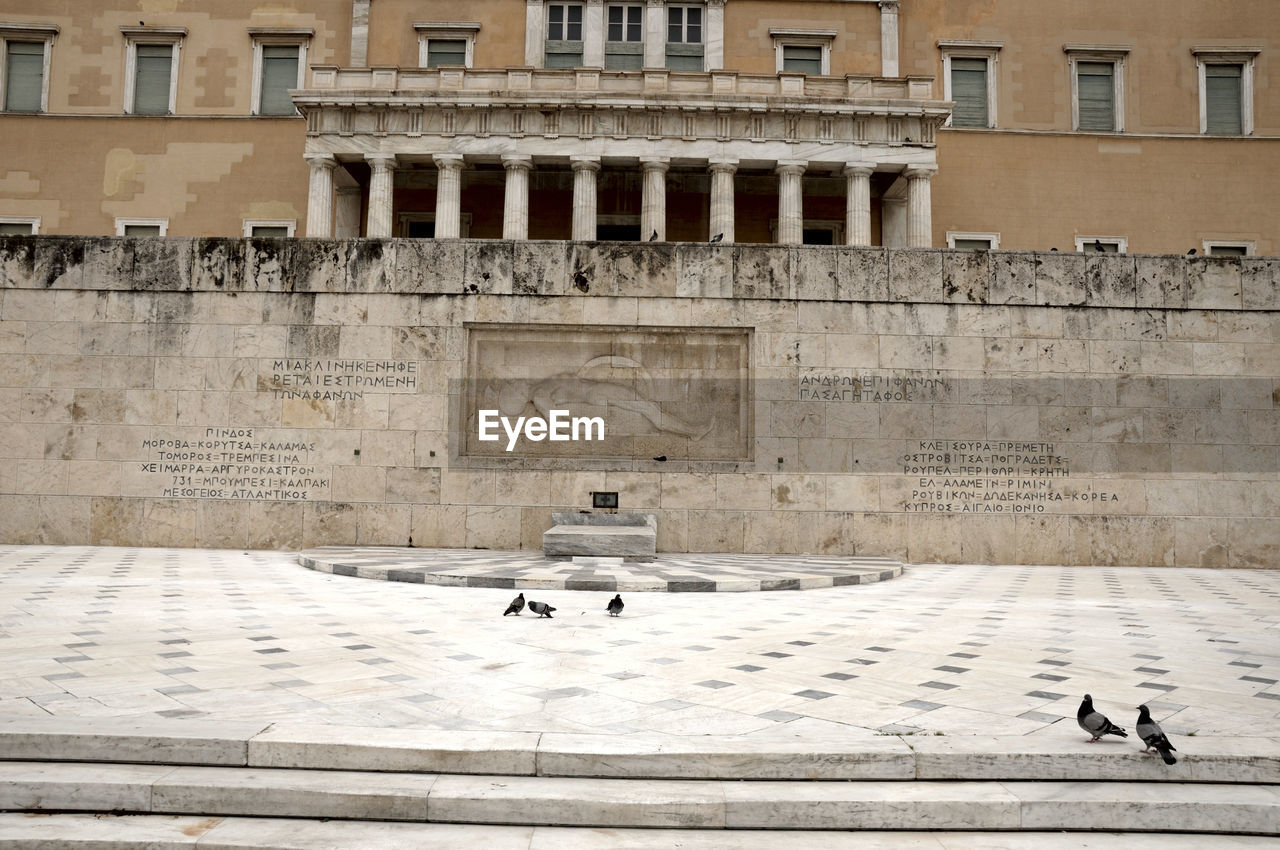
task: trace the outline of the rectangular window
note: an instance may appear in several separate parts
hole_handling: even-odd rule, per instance
[[[414,22],[419,42],[418,65],[424,68],[455,67],[472,68],[476,36],[481,26],[479,22],[447,21]]]
[[[1117,129],[1115,107],[1115,64],[1111,62],[1096,62],[1080,61],[1076,65],[1078,100],[1078,120],[1077,129],[1085,131],[1113,131]]]
[[[1239,64],[1206,64],[1205,69],[1206,128],[1208,134],[1238,135],[1243,133],[1243,66]]]
[[[549,41],[582,41],[582,21],[583,9],[581,5],[551,4],[548,7],[548,24],[547,37]]]
[[[638,5],[611,5],[607,7],[605,58],[605,68],[617,70],[640,70],[643,66],[643,41],[644,37],[643,18],[643,7]]]
[[[243,236],[253,238],[287,238],[293,236],[296,225],[296,220],[243,220]]]
[[[45,54],[46,41],[8,41],[6,45],[5,90],[4,108],[9,111],[41,112],[43,103]]]
[[[667,6],[668,16],[666,55],[666,65],[668,69],[678,71],[704,71],[704,54],[702,29],[703,11],[701,6]]]
[[[299,86],[300,47],[296,45],[274,45],[264,44],[261,48],[261,82],[258,114],[267,115],[294,115],[296,110],[288,91]]]
[[[583,6],[578,4],[548,4],[547,9],[547,39],[545,49],[545,68],[572,68],[581,66],[583,61],[582,23],[583,19]]]
[[[988,92],[988,60],[984,58],[952,57],[950,61],[950,98],[955,104],[952,115],[952,125],[959,127],[989,127]]]
[[[170,114],[173,67],[174,44],[137,44],[132,112],[136,114]]]
[[[464,39],[429,39],[427,47],[427,56],[426,67],[431,68],[445,66],[466,66],[467,41]]]
[[[1074,238],[1076,250],[1085,253],[1127,253],[1127,237],[1089,236],[1077,236]]]
[[[40,217],[0,217],[0,236],[10,236],[33,235],[39,233]]]
[[[823,74],[823,49],[818,46],[783,45],[783,70],[791,72],[800,72],[810,74]]]
[[[253,238],[287,238],[289,235],[287,227],[281,226],[254,226],[250,235]]]
[[[1250,256],[1255,253],[1256,243],[1248,241],[1235,242],[1231,241],[1207,240],[1203,243],[1206,255],[1217,257]]]
[[[688,44],[702,44],[702,7],[683,6],[668,6],[668,42],[675,44],[683,43]]]
[[[608,24],[607,41],[612,42],[625,42],[638,43],[643,40],[643,7],[638,5],[631,6],[611,5],[608,9]]]

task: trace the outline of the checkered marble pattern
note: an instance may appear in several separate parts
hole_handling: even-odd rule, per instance
[[[894,581],[803,592],[623,594],[627,609],[616,619],[604,612],[611,593],[541,589],[524,595],[557,607],[554,619],[502,615],[513,590],[357,580],[299,567],[296,553],[155,549],[0,546],[0,719],[18,716],[195,718],[418,728],[744,736],[814,740],[892,734],[1081,736],[1073,715],[1083,693],[1115,721],[1131,728],[1138,704],[1147,703],[1169,735],[1275,736],[1280,729],[1280,571],[954,565],[909,567]]]
[[[452,586],[515,589],[552,589],[619,592],[713,592],[802,590],[864,584],[892,579],[902,574],[902,564],[885,558],[713,554],[689,556],[662,556],[651,562],[632,562],[617,558],[576,557],[570,560],[548,560],[537,552],[481,552],[473,550],[441,550],[388,547],[353,547],[331,546],[302,551],[298,561],[307,568],[339,575],[384,580]]]

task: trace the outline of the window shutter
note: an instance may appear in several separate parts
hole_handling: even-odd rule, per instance
[[[299,47],[292,45],[264,45],[262,49],[261,90],[259,109],[260,114],[269,115],[294,115],[295,109],[288,91],[298,86]]]
[[[987,73],[988,64],[986,59],[976,58],[951,58],[951,95],[955,105],[952,117],[952,126],[969,127],[989,127],[989,119],[987,99],[988,91]]]
[[[1079,130],[1110,131],[1115,130],[1114,100],[1114,65],[1110,63],[1088,62],[1078,62],[1077,69]]]
[[[41,42],[26,42],[12,41],[7,43],[6,92],[4,108],[11,111],[28,111],[37,112],[41,110],[42,98],[45,43]]]
[[[135,87],[134,92],[134,114],[169,114],[172,69],[173,45],[158,45],[138,44],[136,48]]]
[[[466,57],[466,41],[449,39],[429,39],[428,44],[428,52],[427,67],[438,67],[444,65],[465,65]]]
[[[1242,65],[1206,65],[1205,69],[1207,126],[1207,132],[1211,134],[1230,134],[1237,135],[1243,133],[1242,108]]]
[[[794,45],[783,45],[783,70],[813,74],[822,74],[822,48],[818,47]]]

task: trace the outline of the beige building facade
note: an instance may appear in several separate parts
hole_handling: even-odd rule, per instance
[[[329,0],[301,5],[165,0],[32,4],[0,1],[0,87],[5,160],[0,173],[0,227],[10,233],[371,236],[704,241],[1075,250],[1086,245],[1134,252],[1275,254],[1280,97],[1272,59],[1280,15],[1267,0],[1228,3],[946,3],[936,0],[566,2],[493,0],[458,5],[404,0]]]

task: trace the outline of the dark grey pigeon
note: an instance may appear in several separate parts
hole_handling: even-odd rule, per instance
[[[621,599],[620,594],[616,594],[614,598],[608,603],[607,608],[608,613],[612,616],[618,616],[622,611],[624,607],[624,603]]]
[[[1148,752],[1153,748],[1158,752],[1167,765],[1176,764],[1177,760],[1171,753],[1176,751],[1160,727],[1151,717],[1147,705],[1142,705],[1137,708],[1140,712],[1136,727],[1136,733],[1144,742],[1144,753]]]
[[[536,613],[541,617],[552,618],[551,613],[557,609],[545,603],[530,600],[527,604],[530,610]]]
[[[517,597],[513,599],[507,608],[504,612],[503,617],[513,613],[519,615],[525,606],[525,600],[522,592]]]
[[[1111,734],[1127,738],[1126,730],[1114,724],[1105,716],[1094,709],[1091,696],[1086,693],[1077,713],[1077,720],[1080,727],[1093,736],[1088,742],[1090,743],[1098,741],[1103,735]]]

